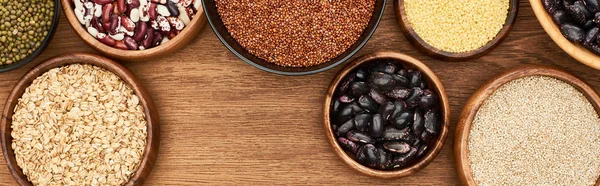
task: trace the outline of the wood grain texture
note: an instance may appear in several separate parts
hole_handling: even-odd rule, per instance
[[[529,0],[532,8],[534,12],[537,17],[539,22],[547,33],[555,43],[567,53],[582,63],[596,69],[600,69],[600,55],[594,53],[585,48],[583,45],[569,41],[563,36],[560,30],[560,26],[556,24],[553,20],[552,16],[546,11],[541,0]]]
[[[338,157],[351,168],[370,176],[381,178],[399,178],[411,175],[419,171],[424,168],[432,162],[442,149],[447,138],[450,122],[450,108],[446,92],[441,82],[434,72],[419,60],[406,55],[395,52],[383,51],[369,54],[360,57],[351,62],[335,76],[327,91],[323,105],[323,112],[324,118],[323,126],[327,140]],[[441,130],[437,136],[428,144],[428,151],[423,157],[419,157],[418,160],[401,169],[390,171],[386,171],[374,169],[368,167],[360,164],[349,155],[345,151],[338,143],[331,125],[330,107],[332,99],[339,84],[345,77],[361,65],[369,64],[379,60],[388,60],[390,59],[394,60],[405,68],[419,71],[423,73],[424,80],[432,91],[439,97],[439,107],[441,118]]]
[[[175,37],[168,42],[160,45],[156,47],[144,50],[123,50],[106,45],[101,42],[91,35],[89,33],[86,28],[83,27],[78,20],[73,10],[74,9],[73,0],[60,0],[63,8],[63,14],[65,19],[60,19],[64,22],[70,23],[71,27],[83,41],[100,52],[110,57],[122,60],[142,62],[168,56],[182,48],[184,48],[188,43],[194,39],[206,24],[207,20],[202,8],[199,9],[194,17],[188,25]]]
[[[432,163],[419,172],[405,178],[388,180],[369,177],[352,170],[339,159],[327,143],[323,127],[322,105],[327,88],[332,79],[345,64],[323,73],[299,77],[280,76],[259,70],[242,61],[226,49],[211,30],[206,28],[185,48],[166,57],[139,63],[124,63],[140,79],[151,95],[161,117],[161,140],[158,159],[146,185],[290,185],[294,184],[381,185],[458,185],[452,152],[452,145],[455,125],[460,111],[471,94],[482,84],[497,74],[509,69],[526,64],[544,64],[554,66],[576,74],[596,88],[600,88],[600,75],[598,71],[581,64],[561,50],[544,31],[533,14],[528,1],[521,1],[519,15],[510,35],[492,52],[480,58],[463,62],[449,63],[433,59],[416,50],[401,33],[390,1],[386,6],[385,14],[377,31],[357,56],[381,50],[389,50],[405,53],[427,64],[439,77],[447,91],[452,112],[450,129],[446,145]],[[63,16],[54,39],[46,51],[35,61],[22,68],[0,75],[0,104],[5,100],[16,83],[27,71],[40,62],[55,55],[73,52],[97,52],[76,36]],[[16,185],[4,161],[0,161],[0,185]]]
[[[532,65],[512,69],[495,77],[483,85],[470,97],[461,113],[458,120],[454,142],[454,151],[455,163],[457,167],[457,175],[462,185],[467,185],[474,186],[476,185],[468,159],[468,138],[472,123],[479,109],[488,98],[500,87],[507,83],[520,78],[531,76],[549,76],[565,82],[571,85],[581,92],[591,103],[598,113],[600,110],[600,97],[596,91],[588,84],[573,74],[550,66],[537,66]],[[600,184],[600,178],[596,184]]]
[[[434,58],[445,61],[463,61],[478,58],[492,51],[508,36],[514,25],[518,14],[519,6],[519,0],[510,0],[509,3],[508,15],[504,25],[495,38],[490,41],[484,46],[483,46],[478,49],[471,51],[459,53],[454,53],[441,50],[430,45],[419,36],[413,28],[405,11],[404,0],[394,0],[394,9],[398,23],[407,40],[418,50]],[[535,1],[542,1],[540,0],[532,0]]]
[[[138,185],[142,185],[150,174],[156,160],[159,147],[160,137],[159,118],[157,110],[148,92],[142,85],[141,81],[130,71],[120,64],[107,58],[93,54],[79,53],[70,53],[57,56],[47,60],[36,66],[24,75],[11,92],[4,106],[0,123],[0,135],[1,145],[4,157],[7,160],[8,168],[15,179],[20,185],[27,186],[33,185],[28,180],[17,163],[14,152],[11,147],[13,138],[11,136],[12,128],[11,130],[13,112],[19,100],[25,91],[35,79],[52,69],[66,65],[83,63],[101,67],[113,73],[123,80],[140,99],[140,104],[143,108],[147,123],[147,141],[139,168],[125,185],[129,186]]]

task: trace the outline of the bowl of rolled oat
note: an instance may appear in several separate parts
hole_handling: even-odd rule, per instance
[[[59,56],[49,59],[30,70],[17,84],[7,99],[0,124],[0,135],[2,150],[8,167],[16,182],[21,185],[141,185],[149,175],[157,157],[159,142],[159,123],[158,114],[149,94],[131,71],[116,62],[104,57],[91,54],[77,53]]]
[[[202,0],[203,5],[208,21],[216,35],[229,50],[245,62],[255,67],[268,72],[284,75],[307,75],[326,71],[348,60],[364,46],[375,31],[383,14],[386,0],[346,0],[332,1],[328,0],[308,1],[227,0]]]

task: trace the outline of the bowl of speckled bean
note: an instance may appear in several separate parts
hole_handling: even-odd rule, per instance
[[[280,1],[276,2],[266,1],[260,1],[254,2],[246,0],[202,0],[209,23],[217,36],[225,46],[235,55],[247,63],[262,70],[283,75],[307,75],[326,71],[346,61],[359,51],[367,42],[376,29],[383,14],[386,0],[374,0],[358,1],[350,0],[334,1]],[[348,14],[338,14],[334,12],[348,12]]]

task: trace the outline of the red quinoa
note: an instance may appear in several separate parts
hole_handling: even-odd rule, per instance
[[[218,11],[228,31],[239,44],[252,54],[264,60],[278,65],[290,67],[307,67],[322,64],[340,55],[356,42],[366,27],[373,13],[375,0],[215,0]]]

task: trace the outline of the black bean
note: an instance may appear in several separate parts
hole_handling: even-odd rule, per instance
[[[413,116],[413,121],[412,128],[411,128],[414,134],[418,136],[423,132],[425,128],[424,125],[423,111],[419,110],[421,109],[416,109]]]
[[[377,102],[370,97],[371,96],[364,95],[359,98],[358,103],[360,106],[369,112],[375,112],[378,110],[378,106]]]
[[[180,13],[177,4],[170,0],[167,0],[167,8],[171,15],[175,17],[179,16]]]
[[[392,122],[392,126],[393,126],[397,129],[403,129],[410,125],[413,121],[414,115],[414,113],[410,111],[403,111],[394,116],[394,118]]]
[[[591,19],[593,15],[592,12],[589,11],[581,1],[577,1],[572,5],[567,7],[566,11],[569,13],[575,22],[582,25],[586,23],[587,19]]]
[[[381,72],[389,74],[392,74],[396,72],[398,68],[398,67],[394,61],[387,61],[383,62],[377,62],[372,65],[371,70],[373,72]]]
[[[588,30],[596,27],[596,23],[594,23],[592,19],[588,20],[587,20],[583,27],[585,30]]]
[[[356,76],[353,74],[346,76],[342,81],[341,81],[339,86],[338,87],[339,91],[344,92],[346,92],[350,87],[352,83],[354,83]]]
[[[381,114],[374,114],[372,118],[371,123],[369,130],[369,134],[371,134],[371,136],[376,138],[381,137],[381,136],[383,133],[383,127],[385,124],[384,120],[383,122],[383,116],[382,118]]]
[[[380,93],[377,91],[373,89],[371,89],[369,93],[369,94],[373,100],[379,104],[384,104],[388,102],[388,99],[384,94]]]
[[[395,168],[407,166],[415,160],[416,156],[418,150],[415,148],[411,148],[409,152],[405,154],[398,155],[395,157],[394,158],[392,162],[394,167]]]
[[[417,87],[413,87],[411,90],[411,94],[406,100],[406,102],[407,108],[412,109],[420,105],[420,103],[421,99],[420,99],[424,92],[421,88]]]
[[[421,82],[419,87],[422,89],[427,89],[428,85],[427,87],[427,82],[425,81],[423,81]]]
[[[357,81],[357,82],[352,83],[351,87],[350,88],[350,94],[356,97],[360,97],[362,95],[369,93],[370,89],[370,87],[364,82]]]
[[[599,12],[595,14],[594,17],[593,21],[597,24],[600,24],[600,12]]]
[[[422,144],[422,140],[420,138],[416,138],[413,142],[413,143],[410,144],[414,147],[417,147],[421,145]]]
[[[437,101],[437,96],[432,92],[429,90],[425,90],[420,98],[420,101],[419,108],[425,110],[433,108],[433,106],[435,106],[438,100]]]
[[[351,107],[352,111],[354,114],[359,113],[364,111],[364,109],[358,104],[360,103],[354,102],[353,102],[348,105]]]
[[[350,119],[337,128],[336,133],[337,136],[346,136],[349,131],[355,129],[355,124],[353,120],[351,119]]]
[[[413,87],[419,87],[422,81],[422,73],[419,71],[413,71],[413,72],[409,74],[410,81],[410,85],[408,85],[412,88]]]
[[[398,86],[393,89],[387,92],[386,93],[387,96],[396,99],[406,99],[411,94],[411,90],[410,89],[399,86]]]
[[[407,106],[405,102],[401,100],[399,100],[394,102],[395,109],[391,116],[393,116],[389,119],[392,119],[399,113],[403,111],[407,110]]]
[[[379,109],[379,113],[380,113],[384,121],[384,123],[389,120],[392,115],[393,117],[393,114],[395,110],[395,104],[389,101],[388,102],[381,105]]]
[[[428,146],[426,145],[422,145],[420,146],[419,146],[416,156],[419,157],[420,157],[424,156],[428,149]]]
[[[343,95],[339,97],[338,101],[340,101],[342,103],[352,103],[354,101],[354,97],[347,95]]]
[[[361,68],[357,70],[356,73],[356,78],[360,79],[358,80],[364,80],[362,81],[366,80],[368,74],[367,71]]]
[[[379,152],[375,146],[371,144],[366,144],[368,145],[365,145],[359,149],[357,155],[356,153],[356,157],[360,163],[370,167],[375,167],[378,165],[380,156]]]
[[[372,144],[376,141],[367,134],[363,132],[355,130],[350,130],[346,135],[347,139],[352,140],[350,141],[366,144]]]
[[[408,71],[405,69],[401,69],[397,71],[396,74],[401,75],[399,76],[407,77],[408,75]]]
[[[426,143],[426,144],[430,142],[433,138],[433,134],[430,133],[426,131],[423,131],[420,135],[420,139],[424,142],[422,143]]]
[[[377,167],[384,170],[389,169],[392,167],[392,161],[391,154],[387,153],[382,147],[378,147],[378,151],[380,155],[379,162]]]
[[[565,10],[557,10],[553,15],[553,19],[556,24],[561,25],[572,21],[572,19]]]
[[[552,14],[561,7],[561,0],[543,0],[543,2],[544,6],[549,13]]]
[[[437,111],[435,110],[427,110],[424,115],[424,122],[425,130],[430,133],[433,134],[439,134],[440,128],[439,115]]]
[[[336,112],[334,116],[335,120],[334,121],[338,122],[336,123],[341,123],[346,121],[350,119],[353,115],[354,114],[352,105],[351,104],[349,105],[345,105],[341,106],[340,110]]]
[[[342,148],[348,151],[350,151],[355,154],[357,153],[359,146],[355,143],[351,141],[346,138],[342,137],[338,138],[337,139],[338,142]]]
[[[333,115],[338,112],[341,106],[341,102],[339,100],[335,99],[335,101],[334,99],[331,105],[331,114]]]
[[[583,2],[586,6],[586,8],[590,11],[595,13],[596,12],[600,11],[600,7],[599,2],[598,0],[584,0]]]
[[[361,131],[366,131],[369,127],[371,120],[371,114],[365,113],[361,114],[359,114],[354,117],[355,127],[357,129]]]
[[[383,145],[384,148],[391,152],[402,154],[409,152],[411,150],[411,146],[408,143],[400,141],[391,141],[389,142],[385,142]]]
[[[561,32],[566,39],[573,42],[577,42],[581,43],[583,40],[585,36],[585,33],[583,29],[573,24],[569,23],[564,23],[566,24],[561,25]]]
[[[563,9],[566,9],[570,6],[574,4],[575,0],[562,0],[562,3]]]
[[[392,76],[396,83],[396,86],[401,86],[406,87],[410,86],[410,82],[409,79],[404,76],[397,74],[393,74]]]
[[[374,72],[369,75],[368,80],[369,85],[373,88],[380,90],[386,91],[391,89],[395,87],[395,81],[391,75],[381,72]]]
[[[396,129],[392,127],[386,127],[384,131],[382,136],[384,140],[397,140],[410,141],[411,137],[410,136],[410,130],[411,129],[407,128],[400,130]]]
[[[589,45],[593,44],[594,41],[595,43],[598,37],[598,32],[600,29],[596,27],[593,28],[587,31],[586,36],[583,42],[584,45]]]

